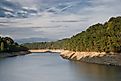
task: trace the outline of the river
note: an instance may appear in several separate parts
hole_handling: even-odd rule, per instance
[[[121,67],[111,66],[104,65],[92,64],[80,62],[76,62],[67,60],[64,59],[59,56],[59,53],[31,53],[33,54],[22,56],[20,56],[8,58],[0,59],[0,81],[121,81]]]

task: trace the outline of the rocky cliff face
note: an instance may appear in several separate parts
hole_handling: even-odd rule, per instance
[[[80,61],[92,63],[102,64],[111,65],[121,66],[121,53],[116,53],[110,52],[112,53],[98,52],[75,52],[66,50],[61,52],[61,56],[66,59]]]

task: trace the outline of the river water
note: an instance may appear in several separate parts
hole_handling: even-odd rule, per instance
[[[59,53],[31,53],[33,54],[22,56],[20,56],[8,58],[0,59],[0,81],[121,81],[121,67],[112,66],[100,65],[96,64],[92,64],[80,62],[76,62],[70,61],[63,59],[59,56]]]

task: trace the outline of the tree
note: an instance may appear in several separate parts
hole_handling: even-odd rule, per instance
[[[105,52],[121,52],[121,16],[117,17],[113,17],[107,22],[103,24],[101,24],[99,23],[91,26],[85,31],[83,31],[80,33],[71,37],[71,38],[64,39],[53,42],[46,42],[34,43],[24,44],[24,46],[28,47],[30,49],[49,49],[47,48],[52,49],[64,49],[74,51],[88,51]]]
[[[5,51],[4,46],[4,42],[1,42],[0,48],[1,47],[0,51],[3,51],[1,52]]]

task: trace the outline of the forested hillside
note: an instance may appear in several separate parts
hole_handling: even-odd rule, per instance
[[[86,31],[82,31],[82,32],[70,38],[60,40],[53,42],[43,42],[31,43],[27,43],[23,45],[27,47],[30,49],[64,49],[74,51],[89,51],[93,52],[91,51],[100,52],[121,52],[121,16],[118,17],[114,17],[110,18],[108,22],[106,22],[103,24],[101,24],[99,23],[89,27]]]
[[[22,46],[15,42],[14,41],[14,40],[9,37],[0,37],[0,53],[3,52],[14,52],[25,51],[29,50],[27,48]]]

